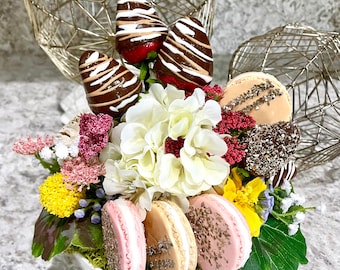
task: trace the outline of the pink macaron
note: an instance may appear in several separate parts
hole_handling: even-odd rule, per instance
[[[214,270],[218,269],[229,270],[233,270],[238,269],[243,266],[248,259],[251,251],[252,243],[250,231],[245,219],[236,207],[226,199],[219,195],[215,194],[202,194],[190,199],[190,208],[186,215],[193,229],[195,236],[198,249],[198,264],[202,270]]]
[[[145,270],[146,266],[146,242],[144,228],[142,221],[137,208],[131,201],[119,198],[119,199],[105,203],[102,210],[102,221],[103,235],[105,254],[108,260],[108,265],[110,269],[129,270]]]

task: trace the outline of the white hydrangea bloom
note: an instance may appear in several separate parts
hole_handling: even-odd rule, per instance
[[[132,170],[123,169],[119,168],[119,164],[115,161],[108,159],[105,163],[106,174],[103,183],[103,187],[107,195],[112,195],[121,194],[125,198],[129,199],[137,205],[141,211],[141,215],[144,219],[146,214],[144,210],[151,210],[151,204],[153,195],[157,190],[153,188],[147,188],[144,183],[140,180],[139,176],[136,171]]]
[[[135,105],[129,108],[126,114],[126,122],[113,128],[113,136],[109,147],[103,152],[103,158],[116,160],[119,170],[133,171],[143,183],[147,190],[153,188],[150,196],[160,193],[168,193],[176,197],[181,198],[198,194],[203,191],[207,190],[213,185],[220,185],[229,174],[229,164],[221,156],[227,152],[227,146],[223,139],[211,129],[221,120],[221,108],[217,102],[210,100],[205,103],[205,93],[200,89],[195,89],[193,95],[185,98],[185,92],[169,85],[165,89],[159,84],[153,84],[149,90],[149,94],[143,94],[141,100]],[[176,142],[180,138],[185,140],[180,148],[178,157],[172,152],[166,153],[166,142],[169,138]],[[106,181],[104,186],[105,190],[111,190],[122,181],[111,176],[111,181]],[[129,184],[124,181],[126,189]],[[120,158],[115,152],[120,152]],[[128,182],[132,183],[132,178]]]

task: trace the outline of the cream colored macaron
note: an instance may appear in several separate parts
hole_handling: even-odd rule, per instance
[[[292,116],[292,106],[291,99],[284,85],[273,76],[269,74],[261,72],[246,72],[235,77],[228,82],[224,90],[224,95],[220,102],[221,106],[234,111],[243,111],[253,117],[258,125],[263,124],[273,124],[282,121],[286,122],[291,120]]]
[[[181,208],[172,201],[153,201],[151,211],[147,212],[146,218],[144,222],[147,246],[147,262],[150,269],[161,269],[184,270],[195,270],[197,263],[197,247],[194,234],[190,224]]]

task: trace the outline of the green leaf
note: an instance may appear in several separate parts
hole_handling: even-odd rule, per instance
[[[153,84],[157,83],[162,84],[162,83],[159,79],[155,78],[148,78],[145,82],[149,84]]]
[[[156,59],[158,54],[157,53],[156,51],[150,51],[147,55],[146,61],[147,60],[149,62],[151,62]]]
[[[40,256],[45,260],[49,260],[56,255],[64,251],[70,244],[74,234],[75,226],[71,219],[66,219],[68,218],[61,219],[49,213],[43,209],[40,215],[36,222],[35,227],[34,235],[32,245],[32,255],[36,257]]]
[[[266,223],[262,226],[259,238],[253,237],[252,241],[253,243],[252,252],[246,264],[242,269],[245,270],[295,270],[299,268],[299,264],[307,264],[308,262],[306,255],[306,244],[305,239],[300,230],[295,235],[291,236],[287,235],[288,230],[287,226],[282,222],[270,217]]]
[[[85,219],[75,221],[76,231],[73,238],[72,243],[72,245],[82,248],[89,248],[98,249],[102,248],[103,244],[103,240],[102,229],[101,224],[92,224],[89,217]]]
[[[140,76],[139,74],[140,80],[144,81],[148,76],[149,72],[149,67],[147,62],[142,62],[140,68]]]

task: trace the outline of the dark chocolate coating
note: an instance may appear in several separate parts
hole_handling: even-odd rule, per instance
[[[181,18],[172,27],[168,35],[161,48],[156,62],[154,68],[157,77],[161,78],[165,76],[168,77],[174,77],[176,80],[185,84],[191,84],[197,87],[203,87],[211,82],[213,74],[213,55],[209,40],[200,21],[195,18]]]
[[[120,118],[125,113],[128,108],[137,102],[139,93],[142,91],[142,83],[133,73],[113,59],[101,53],[93,51],[86,51],[81,55],[79,62],[79,69],[83,82],[88,102],[91,109],[95,114],[104,113],[108,114],[115,118]]]

